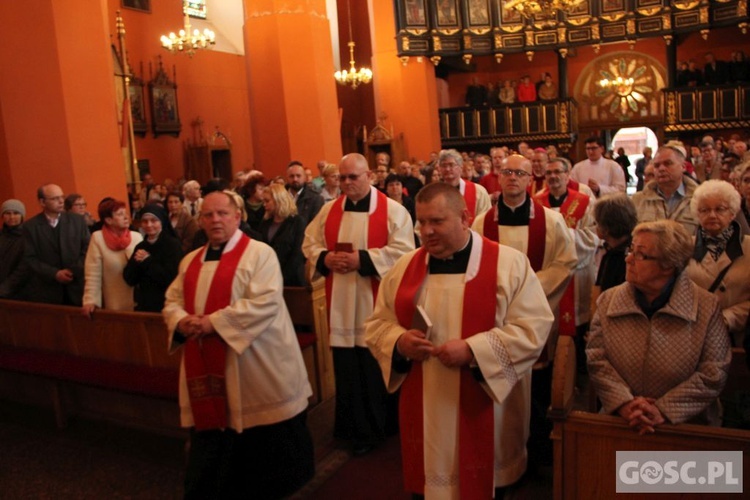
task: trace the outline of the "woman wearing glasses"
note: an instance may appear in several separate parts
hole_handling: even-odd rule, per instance
[[[691,208],[700,225],[695,240],[694,252],[687,269],[687,274],[696,284],[712,293],[718,298],[723,317],[735,345],[742,345],[742,336],[750,309],[750,236],[743,236],[739,225],[734,219],[741,206],[741,196],[730,183],[718,180],[709,180],[700,185],[696,190],[691,201]]]
[[[726,381],[731,355],[729,340],[717,298],[693,283],[684,271],[693,250],[692,238],[685,228],[673,221],[661,220],[636,225],[626,260],[626,282],[603,293],[598,300],[598,308],[593,320],[587,347],[588,370],[604,412],[620,416],[642,434],[653,431],[661,424],[686,422],[720,425],[718,397]]]

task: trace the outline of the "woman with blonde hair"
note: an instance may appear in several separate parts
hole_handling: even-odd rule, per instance
[[[259,228],[263,241],[271,246],[276,253],[281,267],[285,286],[301,286],[305,285],[304,270],[305,259],[301,250],[306,223],[297,213],[296,206],[291,196],[284,187],[278,184],[270,184],[263,194],[265,212],[264,219]]]
[[[322,171],[322,175],[325,183],[320,193],[321,196],[325,202],[338,198],[341,193],[340,186],[340,180],[338,166],[333,164],[327,164]]]

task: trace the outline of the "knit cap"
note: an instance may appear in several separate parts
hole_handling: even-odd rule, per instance
[[[13,211],[17,212],[21,214],[21,216],[25,218],[26,212],[24,204],[20,200],[14,199],[9,199],[3,202],[0,214],[1,215],[9,211]]]

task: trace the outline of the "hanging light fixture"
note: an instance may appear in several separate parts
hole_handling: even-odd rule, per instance
[[[532,18],[532,16],[540,16],[546,18],[552,17],[559,11],[567,14],[575,7],[582,3],[585,0],[505,0],[503,3],[503,8],[508,11],[515,11],[522,16],[528,18]]]
[[[188,0],[183,1],[184,24],[183,29],[179,30],[178,35],[172,32],[167,36],[165,35],[161,36],[161,42],[163,47],[173,53],[178,53],[185,52],[191,59],[196,50],[209,48],[215,44],[215,33],[211,30],[207,28],[201,32],[197,29],[191,31],[190,17],[188,11]]]
[[[354,52],[355,42],[353,41],[351,21],[350,0],[347,0],[348,25],[349,33],[349,40],[348,44],[350,57],[349,61],[350,65],[349,71],[345,70],[335,72],[334,77],[339,84],[344,85],[348,85],[355,89],[361,84],[367,84],[371,82],[373,74],[370,69],[364,67],[357,70],[354,58]]]

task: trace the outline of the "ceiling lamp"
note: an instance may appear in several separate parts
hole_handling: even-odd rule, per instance
[[[543,18],[547,18],[554,17],[557,12],[560,11],[567,14],[575,7],[582,3],[585,0],[505,0],[503,4],[503,8],[508,11],[515,11],[524,17],[531,18],[534,16],[539,16]]]
[[[215,44],[215,33],[207,27],[202,33],[197,29],[191,31],[190,17],[188,13],[188,0],[183,1],[184,25],[183,29],[179,30],[178,36],[172,31],[168,36],[165,35],[161,36],[161,42],[163,47],[173,53],[178,53],[185,52],[191,59],[196,50],[209,48]]]
[[[615,87],[613,88],[629,87],[633,86],[635,81],[632,77],[624,78],[620,76],[614,79],[603,78],[597,82],[599,86],[604,88]]]
[[[334,77],[339,84],[344,85],[348,85],[355,89],[361,84],[367,84],[371,82],[373,74],[370,69],[364,67],[357,70],[354,58],[354,51],[355,43],[353,40],[351,22],[351,16],[349,0],[347,0],[348,23],[349,35],[349,40],[348,44],[350,57],[349,61],[350,65],[349,71],[345,70],[335,72]]]

